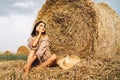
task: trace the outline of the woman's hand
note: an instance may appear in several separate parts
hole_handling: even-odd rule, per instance
[[[40,28],[35,31],[39,33],[37,34],[41,33],[41,29]]]
[[[42,30],[40,29],[42,28],[39,28],[39,32],[40,34]]]
[[[34,42],[32,44],[33,47],[37,46],[37,44],[41,36],[41,29],[37,29],[37,31],[36,29],[37,35]]]

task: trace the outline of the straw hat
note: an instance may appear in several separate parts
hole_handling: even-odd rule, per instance
[[[57,64],[63,69],[67,69],[71,68],[79,62],[80,62],[80,58],[77,56],[73,55],[69,56],[67,55],[66,57],[61,59],[57,61]]]

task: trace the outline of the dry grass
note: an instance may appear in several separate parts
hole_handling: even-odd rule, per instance
[[[119,80],[120,78],[120,55],[115,55],[117,56],[111,59],[103,59],[103,60],[96,58],[98,59],[86,59],[82,58],[80,63],[75,66],[72,68],[68,70],[64,70],[59,68],[58,66],[54,67],[38,69],[34,67],[32,69],[26,80]],[[16,61],[6,61],[0,62],[0,80],[22,80],[21,77],[21,76],[23,73],[22,68],[25,64],[27,62],[20,60]]]

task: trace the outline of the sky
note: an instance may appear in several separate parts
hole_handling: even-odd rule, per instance
[[[38,12],[43,4],[45,3],[45,0],[0,0],[0,52],[4,52],[4,51],[8,50],[12,52],[17,52],[17,48],[18,50],[19,46],[24,45],[26,46],[27,45],[27,41],[30,36],[31,31],[35,20],[37,16]],[[97,2],[105,2],[109,4],[119,15],[120,13],[120,5],[119,7],[120,0],[94,0]]]

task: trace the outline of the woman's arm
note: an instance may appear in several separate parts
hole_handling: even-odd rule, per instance
[[[39,31],[39,33],[35,39],[35,40],[32,44],[32,45],[34,48],[37,44],[41,36],[41,31]]]

